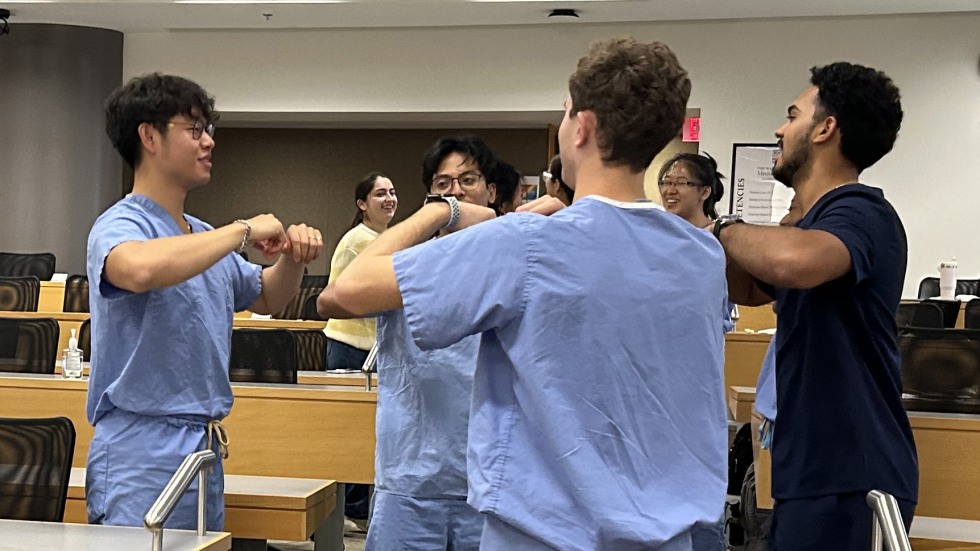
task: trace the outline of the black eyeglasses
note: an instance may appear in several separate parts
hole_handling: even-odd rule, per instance
[[[664,189],[672,186],[676,188],[683,186],[695,187],[699,187],[703,185],[699,182],[682,179],[673,180],[673,179],[664,178],[664,179],[657,183],[660,189]]]
[[[454,178],[447,176],[438,176],[432,179],[431,192],[438,194],[450,193],[454,183],[458,183],[462,189],[467,191],[475,189],[484,178],[483,174],[472,172],[468,172]]]
[[[214,137],[215,129],[213,124],[206,123],[203,119],[199,119],[194,122],[192,126],[185,126],[185,128],[192,131],[192,138],[196,140],[200,139],[204,133],[207,133],[209,137]],[[179,123],[172,122],[168,122],[166,127],[171,128],[178,126]]]

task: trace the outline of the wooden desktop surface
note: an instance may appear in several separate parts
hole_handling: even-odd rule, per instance
[[[144,528],[30,521],[0,520],[0,547],[6,551],[61,551],[68,549],[75,551],[131,551],[135,549],[149,549],[152,538],[151,533]],[[224,532],[213,532],[201,537],[194,531],[164,529],[163,542],[165,551],[228,551],[231,547],[231,534]]]
[[[235,475],[225,475],[225,531],[238,538],[269,540],[305,541],[336,507],[336,483],[332,480],[308,479]],[[64,520],[71,523],[87,523],[85,502],[85,468],[73,468],[70,477]]]
[[[230,458],[224,462],[226,474],[235,474],[323,479],[357,483],[374,483],[375,418],[377,394],[352,387],[330,386],[244,384],[235,383],[231,386],[236,400],[231,413],[223,422],[230,435]],[[52,375],[27,375],[0,373],[0,417],[42,417],[65,416],[73,421],[77,433],[73,466],[84,467],[93,433],[85,414],[88,379],[71,380]]]

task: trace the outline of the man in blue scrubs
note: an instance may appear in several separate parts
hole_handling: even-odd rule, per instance
[[[413,341],[404,309],[395,309],[378,316],[378,376],[376,474],[376,490],[365,549],[369,551],[402,551],[410,549],[468,551],[478,550],[484,521],[479,513],[467,503],[466,448],[471,393],[479,346],[479,335],[471,335],[444,348],[423,350]],[[474,136],[442,137],[429,149],[423,161],[422,180],[429,193],[452,195],[458,202],[487,207],[494,201],[497,187],[484,176],[492,173],[495,162],[492,152],[482,140]]]
[[[896,496],[906,528],[910,526],[917,497],[918,479],[917,457],[909,421],[901,403],[900,360],[895,317],[902,290],[907,260],[907,240],[901,221],[881,190],[857,183],[859,174],[891,151],[903,117],[898,90],[885,74],[866,67],[841,62],[811,69],[811,84],[788,109],[788,120],[775,131],[781,147],[772,176],[794,189],[804,216],[794,227],[760,227],[721,218],[714,227],[730,258],[729,279],[731,297],[736,303],[755,305],[777,299],[779,306],[776,340],[776,397],[778,416],[772,439],[772,488],[775,504],[771,544],[776,551],[868,550],[873,517],[864,500],[873,488]]]
[[[143,517],[187,454],[213,448],[220,458],[208,478],[208,530],[222,530],[224,523],[223,476],[221,457],[228,439],[219,421],[229,414],[233,400],[228,373],[233,312],[246,309],[267,314],[280,310],[298,290],[305,264],[317,257],[323,247],[320,231],[300,224],[285,230],[274,216],[266,214],[215,228],[183,212],[187,193],[209,182],[213,141],[214,101],[199,85],[179,77],[155,74],[134,79],[114,92],[106,101],[107,133],[116,149],[134,170],[134,191],[100,215],[89,234],[87,266],[91,286],[92,368],[86,415],[95,428],[88,456],[86,488],[89,522],[101,524],[143,526]],[[196,525],[196,482],[165,523],[168,528],[193,529]],[[266,268],[244,261],[238,253],[250,246],[258,248],[268,259],[280,255],[275,265]]]
[[[722,384],[723,338],[720,326],[726,306],[723,251],[712,236],[644,199],[644,172],[656,154],[680,132],[691,84],[673,53],[664,44],[618,39],[595,44],[572,75],[559,134],[564,180],[576,191],[573,205],[548,216],[520,212],[495,219],[492,210],[454,201],[427,204],[413,216],[379,236],[326,292],[334,315],[358,316],[404,307],[408,331],[422,350],[443,347],[482,332],[472,397],[467,462],[470,504],[485,515],[481,549],[640,550],[691,550],[691,527],[716,523],[725,501],[727,434]],[[416,246],[440,229],[459,230],[451,235]]]

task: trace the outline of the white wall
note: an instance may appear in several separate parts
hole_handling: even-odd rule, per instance
[[[769,142],[788,105],[808,83],[808,67],[841,59],[865,63],[887,72],[902,89],[905,121],[894,151],[864,175],[864,181],[882,187],[903,218],[909,237],[910,259],[904,294],[914,297],[920,277],[936,274],[937,261],[954,256],[959,260],[961,277],[980,277],[980,239],[972,216],[980,200],[980,81],[980,13],[946,15],[605,25],[528,26],[500,28],[173,32],[126,34],[123,69],[126,77],[156,70],[178,73],[197,80],[218,97],[219,110],[234,111],[370,112],[507,111],[559,110],[568,76],[592,40],[623,34],[668,42],[691,74],[694,87],[690,106],[702,109],[702,150],[711,153],[728,172],[732,142]]]

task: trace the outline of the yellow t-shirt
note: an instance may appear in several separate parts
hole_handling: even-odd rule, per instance
[[[328,337],[365,351],[370,350],[376,340],[376,322],[372,317],[346,320],[332,319],[328,321],[324,331]],[[330,283],[335,281],[355,257],[361,253],[379,234],[362,223],[346,233],[341,239],[332,257],[329,278]]]

